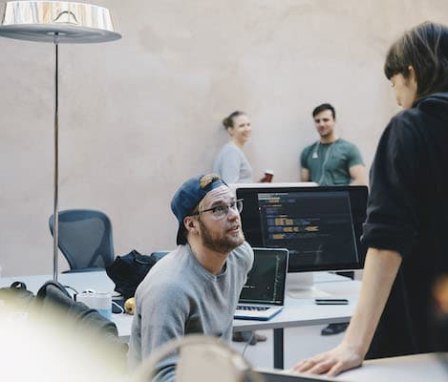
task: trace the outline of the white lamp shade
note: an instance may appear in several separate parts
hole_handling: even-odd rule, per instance
[[[0,26],[0,35],[11,38],[32,41],[58,43],[96,43],[116,40],[121,38],[120,34],[115,32],[109,12],[106,8],[88,4],[62,1],[13,1],[5,3]]]

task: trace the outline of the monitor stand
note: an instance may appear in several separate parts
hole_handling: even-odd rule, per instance
[[[286,279],[286,294],[292,298],[303,299],[323,298],[328,297],[332,297],[330,293],[323,291],[317,288],[314,284],[314,272],[300,272],[296,273],[288,273]]]

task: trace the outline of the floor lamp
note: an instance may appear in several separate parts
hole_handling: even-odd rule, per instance
[[[53,278],[56,282],[58,275],[58,227],[59,223],[58,208],[58,149],[59,145],[58,140],[59,121],[58,106],[59,95],[58,90],[58,81],[59,57],[58,46],[62,43],[96,43],[112,41],[120,39],[121,35],[115,32],[113,26],[110,15],[108,10],[102,7],[88,4],[64,1],[12,1],[4,4],[0,28],[0,36],[22,40],[53,43],[55,48],[55,82],[54,137],[54,191],[53,216],[54,220],[53,241]]]

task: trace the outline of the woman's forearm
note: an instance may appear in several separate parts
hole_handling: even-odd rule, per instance
[[[368,350],[380,318],[383,311],[401,263],[402,259],[399,253],[394,251],[369,248],[367,253],[363,276],[362,285],[358,302],[349,327],[344,337],[343,342],[345,345],[355,350],[364,356]]]

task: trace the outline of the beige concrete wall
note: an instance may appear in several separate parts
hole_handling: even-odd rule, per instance
[[[389,84],[382,73],[384,55],[391,42],[406,29],[427,19],[448,23],[448,2],[444,0],[231,0],[222,1],[209,0],[111,0],[94,2],[110,9],[123,38],[116,42],[94,45],[60,45],[60,209],[91,208],[104,210],[112,218],[116,253],[123,254],[134,248],[144,253],[173,247],[177,224],[169,209],[169,201],[177,186],[189,176],[208,171],[219,148],[228,139],[219,121],[234,109],[246,110],[253,122],[253,138],[246,149],[257,176],[266,168],[274,169],[276,182],[298,180],[298,155],[305,146],[316,139],[310,112],[317,103],[332,102],[337,109],[341,136],[358,144],[368,166],[371,162],[378,138],[388,120],[397,110]],[[0,264],[5,275],[50,273],[52,268],[52,241],[48,228],[48,218],[52,211],[53,185],[53,87],[54,49],[51,44],[35,43],[0,38],[0,247]],[[61,269],[67,268],[61,256]]]

